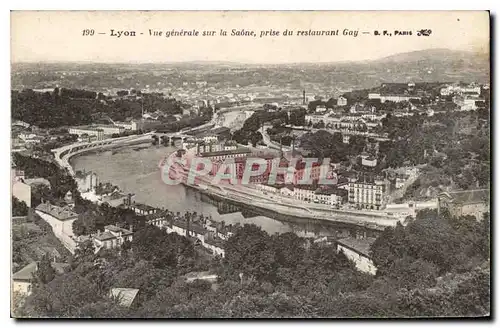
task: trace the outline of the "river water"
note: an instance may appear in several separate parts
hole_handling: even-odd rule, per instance
[[[197,191],[185,187],[181,185],[167,185],[162,181],[158,164],[163,157],[177,149],[173,147],[155,146],[125,148],[97,153],[89,153],[72,159],[71,163],[75,171],[80,170],[96,172],[101,182],[110,182],[120,187],[124,192],[135,194],[134,201],[157,207],[183,213],[187,211],[201,213],[218,221],[224,221],[228,224],[233,223],[254,223],[270,234],[289,232],[294,232],[301,236],[308,237],[333,235],[337,232],[354,234],[352,229],[361,230],[356,227],[344,228],[334,224],[307,220],[290,222],[256,214],[250,216],[246,210],[244,215],[239,211],[232,213],[219,213],[218,207],[211,203],[204,201],[207,197],[202,195]]]

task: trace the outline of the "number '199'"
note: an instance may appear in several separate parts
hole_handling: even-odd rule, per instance
[[[94,34],[94,30],[92,29],[85,29],[82,31],[82,35],[85,36],[93,36]]]

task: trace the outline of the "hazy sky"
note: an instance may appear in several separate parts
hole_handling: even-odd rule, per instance
[[[397,53],[435,48],[446,48],[489,53],[489,12],[450,11],[446,12],[335,12],[330,11],[314,12],[162,12],[111,11],[89,12],[82,11],[50,12],[46,11],[32,12],[27,11],[11,13],[11,58],[13,62],[65,61],[120,62],[170,62],[203,60],[257,63],[326,62],[376,59]],[[339,36],[280,36],[260,38],[260,31],[271,29],[282,32],[286,29],[295,31],[320,30],[339,30]],[[165,37],[165,31],[178,30],[218,31],[224,29],[228,31],[228,36]],[[412,31],[413,36],[373,36],[374,30],[393,32],[397,30]],[[116,38],[110,35],[110,29],[135,31],[137,36]],[[257,36],[243,37],[230,36],[232,29],[254,30]],[[431,29],[433,33],[427,37],[417,37],[416,30]],[[149,37],[149,29],[163,32],[163,36]],[[342,35],[344,30],[358,31],[357,37]],[[92,36],[83,36],[83,29],[93,29],[96,33]],[[371,34],[362,34],[363,30]]]

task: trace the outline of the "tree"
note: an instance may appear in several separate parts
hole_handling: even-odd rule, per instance
[[[229,267],[230,271],[235,275],[242,273],[247,277],[254,278],[258,280],[264,279],[270,280],[274,279],[275,257],[271,239],[268,234],[255,225],[250,225],[246,224],[229,238],[225,245],[225,262]]]
[[[75,250],[74,256],[77,262],[81,263],[84,262],[93,262],[93,261],[95,257],[95,247],[92,241],[93,240],[88,240],[79,244],[77,248]]]
[[[37,270],[34,275],[35,281],[35,283],[40,284],[46,284],[50,282],[54,279],[56,273],[51,264],[51,262],[47,254],[45,254],[42,258],[40,262],[39,261]]]
[[[72,272],[55,277],[50,283],[41,285],[34,289],[33,293],[26,299],[26,312],[30,317],[39,318],[47,317],[52,318],[65,318],[80,317],[81,313],[81,308],[87,304],[96,302],[102,298],[98,292],[95,284],[91,281]]]
[[[195,254],[193,245],[185,236],[181,236],[175,233],[169,234],[164,230],[152,225],[147,225],[142,229],[138,230],[135,234],[131,245],[134,256],[139,259],[151,262],[154,267],[159,268],[171,267],[172,268],[183,267],[189,264],[189,259],[194,258]]]
[[[23,201],[21,201],[14,196],[12,196],[12,216],[26,216],[28,213],[28,208],[25,202]]]
[[[295,233],[289,232],[283,234],[279,234],[272,237],[273,239],[274,247],[276,251],[275,258],[278,264],[282,266],[290,268],[294,268],[302,261],[305,254],[305,240],[299,237]]]

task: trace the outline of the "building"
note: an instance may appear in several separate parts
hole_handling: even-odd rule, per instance
[[[207,142],[214,141],[212,142],[219,141],[220,141],[228,139],[231,137],[230,128],[226,127],[219,127],[196,135],[196,137],[201,139]]]
[[[217,282],[218,276],[219,275],[211,273],[208,271],[205,271],[201,272],[193,272],[187,273],[184,277],[186,282],[189,283],[200,280],[206,281],[214,283]]]
[[[32,262],[12,275],[12,290],[13,294],[18,293],[23,296],[29,296],[32,291],[32,284],[34,276],[38,269],[38,262]],[[54,270],[56,274],[62,274],[68,271],[70,267],[70,265],[66,263],[51,262],[51,265]]]
[[[11,184],[12,196],[16,197],[20,201],[25,202],[28,207],[31,207],[31,186],[24,182],[24,173],[25,172],[13,169],[11,171],[11,179],[12,177]]]
[[[117,207],[123,205],[128,206],[130,203],[131,199],[133,195],[129,194],[126,194],[116,190],[112,192],[111,193],[97,196],[97,203],[99,204],[103,204],[105,203],[112,207]]]
[[[129,130],[134,131],[138,130],[138,125],[136,121],[132,120],[129,122],[114,122],[114,125],[120,127],[124,128],[125,130]]]
[[[377,166],[377,160],[376,158],[371,156],[366,156],[368,157],[363,156],[362,159],[361,164],[364,166],[370,167],[374,167]]]
[[[32,291],[31,288],[31,284],[33,280],[33,274],[37,271],[38,267],[36,262],[32,262],[23,268],[12,275],[12,290],[13,294],[19,293],[21,295],[26,296],[30,295]]]
[[[78,171],[75,174],[75,180],[78,186],[78,190],[81,192],[87,192],[95,189],[99,184],[99,180],[97,174],[92,172]]]
[[[125,241],[131,242],[133,238],[133,231],[122,228],[112,225],[108,225],[104,227],[104,231],[97,234],[93,236],[93,241],[95,245],[98,249],[102,248],[109,249],[122,246]]]
[[[380,102],[383,103],[387,101],[397,102],[401,102],[405,101],[409,102],[411,100],[420,100],[421,98],[420,96],[412,95],[391,94],[370,93],[368,95],[368,99],[380,99]]]
[[[76,127],[72,128],[68,129],[69,134],[79,135],[77,136],[83,141],[89,141],[83,139],[88,139],[92,136],[98,141],[103,140],[104,138],[104,132],[102,129],[86,127],[87,128],[81,127]]]
[[[73,134],[77,135],[81,137],[85,135],[90,136],[96,136],[98,140],[103,140],[105,136],[109,136],[115,134],[119,134],[124,132],[125,128],[121,126],[111,125],[89,125],[85,126],[72,127],[68,129],[69,134]]]
[[[51,188],[50,182],[47,179],[43,178],[32,178],[28,179],[24,178],[24,183],[25,183],[31,186],[45,185],[46,186],[49,188]]]
[[[223,257],[225,257],[224,242],[223,240],[209,237],[207,237],[204,241],[204,242],[203,246],[209,250],[212,251],[213,255]]]
[[[323,105],[317,105],[315,111],[317,113],[323,113],[327,111],[327,108]]]
[[[72,211],[72,209],[68,206],[62,207],[53,205],[48,202],[43,202],[36,207],[35,212],[45,221],[51,225],[53,231],[55,236],[63,243],[63,245],[69,249],[73,249],[77,246],[73,239],[74,235],[72,225],[74,221],[78,218],[78,214]]]
[[[133,307],[137,305],[138,295],[140,290],[139,289],[131,288],[111,288],[109,297],[113,299],[117,299],[119,304],[124,307],[129,308]]]
[[[129,208],[139,215],[147,215],[155,213],[159,211],[159,209],[145,204],[138,203],[134,203],[130,205]]]
[[[453,102],[457,105],[459,110],[462,111],[466,111],[477,110],[478,108],[478,103],[483,103],[483,107],[485,100],[482,98],[480,98],[476,96],[464,95],[453,96]]]
[[[186,221],[181,219],[178,219],[168,223],[166,227],[168,233],[172,233],[174,232],[181,235],[188,237],[193,237],[199,240],[203,243],[205,239],[205,235],[209,232],[205,228],[198,224],[190,221]]]
[[[490,189],[480,189],[478,190],[473,190],[449,192],[444,192],[438,195],[438,211],[447,208],[451,215],[457,217],[469,215],[476,217],[476,219],[481,220],[484,213],[489,212],[490,194]]]
[[[341,96],[337,99],[337,105],[340,106],[346,106],[347,104],[347,99],[345,97]]]
[[[477,95],[478,97],[481,93],[481,87],[475,84],[471,84],[466,86],[453,85],[449,85],[440,89],[440,94],[443,96],[447,96],[455,94],[457,94],[461,95],[466,93],[473,94]]]
[[[374,177],[367,175],[362,175],[359,177],[349,179],[348,190],[349,192],[348,197],[349,203],[359,208],[366,209],[374,209],[379,210],[383,208],[387,201],[388,185],[388,181],[379,177]]]
[[[246,158],[251,153],[250,149],[242,147],[240,148],[229,150],[223,150],[219,151],[209,152],[200,153],[201,158],[202,157],[211,159],[213,161],[225,161],[226,159],[233,158],[245,157]]]
[[[380,121],[373,121],[367,118],[363,118],[363,114],[353,114],[347,115],[329,114],[328,113],[324,115],[306,115],[305,120],[307,124],[311,123],[313,125],[323,123],[325,128],[338,130],[342,132],[365,132],[369,130],[377,128],[381,125]]]
[[[376,274],[377,270],[372,260],[370,252],[370,248],[376,239],[372,237],[362,238],[356,238],[351,237],[347,238],[344,238],[336,241],[337,249],[338,252],[343,252],[349,260],[351,260],[356,266],[359,271],[374,275]]]
[[[145,217],[147,225],[148,224],[153,225],[159,228],[166,226],[168,222],[168,218],[170,217],[169,213],[166,211],[159,211],[152,214],[146,215]]]
[[[197,149],[197,153],[198,155],[202,153],[211,152],[216,152],[223,151],[234,150],[238,149],[238,146],[236,142],[231,140],[224,142],[218,142],[215,138],[215,142],[214,140],[209,141],[205,141],[205,140],[196,144]]]

